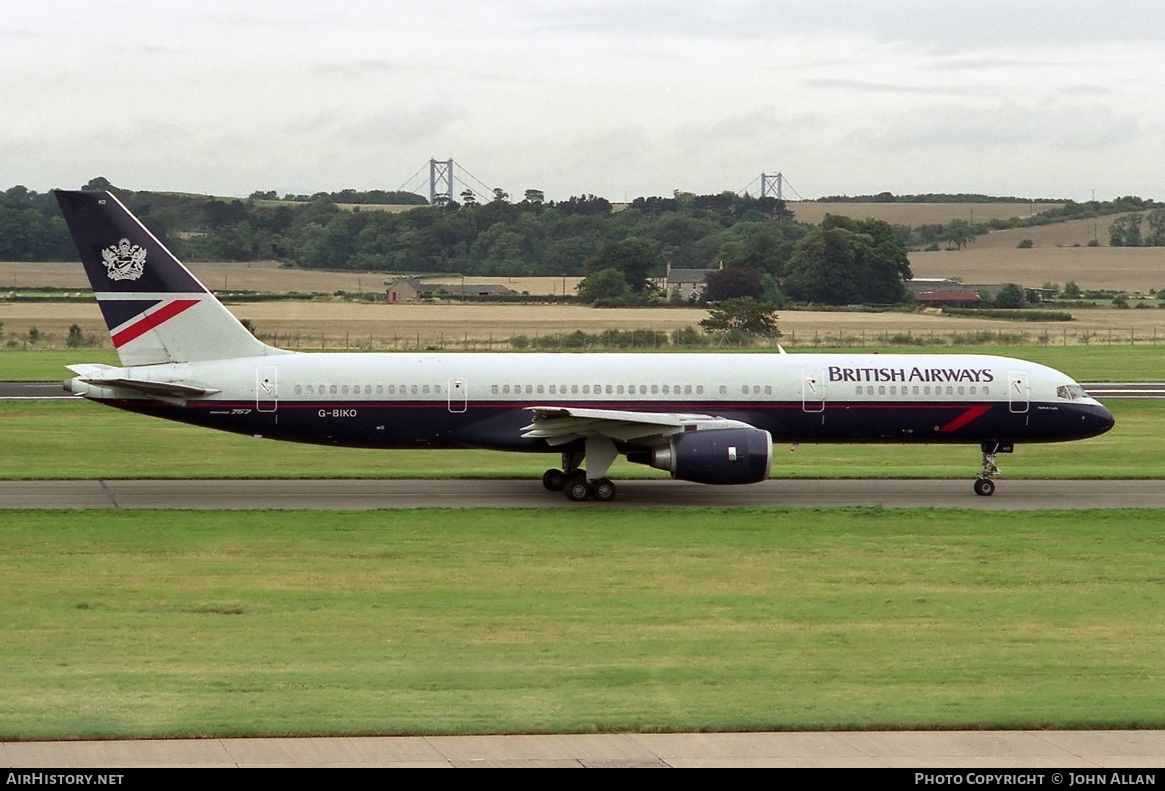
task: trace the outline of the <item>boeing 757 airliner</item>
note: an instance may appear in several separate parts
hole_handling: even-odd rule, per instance
[[[672,478],[709,484],[747,484],[769,477],[773,443],[936,443],[980,445],[982,463],[973,491],[993,495],[997,453],[1010,452],[1016,444],[1075,440],[1101,435],[1114,425],[1113,415],[1065,374],[1042,365],[998,356],[940,354],[670,354],[294,353],[259,342],[111,192],[58,190],[57,197],[123,365],[69,365],[77,376],[64,384],[69,391],[118,408],[222,430],[281,440],[371,448],[475,448],[560,454],[561,466],[545,472],[543,486],[575,500],[613,500],[617,488],[605,475],[618,457],[671,472]]]

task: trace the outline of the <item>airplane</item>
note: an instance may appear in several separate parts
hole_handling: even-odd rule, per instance
[[[68,365],[77,376],[63,383],[67,391],[124,410],[257,437],[349,447],[483,449],[561,454],[561,466],[545,471],[542,485],[575,501],[612,501],[617,489],[606,473],[618,458],[668,471],[673,479],[709,484],[749,484],[769,478],[775,443],[979,444],[983,462],[972,489],[984,497],[996,492],[997,454],[1012,452],[1017,443],[1047,443],[1096,437],[1114,427],[1114,416],[1064,373],[1039,364],[998,356],[950,354],[749,354],[297,353],[261,343],[111,192],[55,191],[122,365]]]

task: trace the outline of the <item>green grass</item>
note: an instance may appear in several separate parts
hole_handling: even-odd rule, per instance
[[[79,348],[81,349],[23,350],[0,350],[0,381],[43,381],[64,380],[74,376],[65,366],[78,363],[100,363],[110,365],[120,365],[117,355],[114,349]]]
[[[520,454],[473,450],[356,450],[259,440],[124,412],[90,402],[0,402],[0,479],[73,478],[157,478],[364,477],[537,478],[558,460],[555,454]],[[1165,402],[1116,401],[1110,403],[1118,425],[1106,435],[1082,442],[1018,446],[1014,454],[999,457],[1006,478],[1165,478]],[[787,445],[776,445],[772,477],[867,477],[970,478],[979,470],[980,456],[976,445],[803,445],[790,454]],[[665,473],[620,460],[611,471],[612,478],[667,477]]]
[[[1165,381],[1165,345],[1094,345],[1063,347],[1052,346],[914,347],[876,347],[882,351],[925,354],[940,353],[993,354],[1030,360],[1064,371],[1079,381]],[[119,364],[114,349],[83,349],[59,350],[0,350],[0,381],[47,381],[70,378],[71,374],[64,366],[76,363],[90,363]],[[869,354],[875,347],[836,350],[826,348],[794,350],[798,353],[809,353],[838,351]],[[753,349],[744,353],[772,353],[772,350]]]
[[[1165,512],[1128,510],[997,514],[957,510],[805,509],[683,509],[657,512],[482,509],[466,519],[465,512],[6,512],[0,528],[0,739],[358,734],[808,729],[1165,727],[1165,626],[1160,595],[1165,565]]]
[[[872,345],[865,347],[798,349],[795,353],[841,353],[868,354],[874,352],[912,354],[972,354],[993,355],[1022,359],[1051,367],[1064,372],[1079,382],[1134,382],[1165,381],[1165,345],[1134,345],[1046,346],[1010,346],[908,347],[876,346]]]

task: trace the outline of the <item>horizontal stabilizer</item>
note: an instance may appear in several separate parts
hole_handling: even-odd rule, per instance
[[[98,364],[79,364],[66,367],[78,374],[77,380],[85,384],[100,387],[119,388],[163,400],[200,398],[220,393],[221,389],[194,382],[161,381],[128,377],[124,375],[124,369]]]
[[[219,393],[222,390],[193,384],[120,378],[81,377],[82,381],[98,386],[123,388],[151,396],[164,396],[172,398],[198,398]]]

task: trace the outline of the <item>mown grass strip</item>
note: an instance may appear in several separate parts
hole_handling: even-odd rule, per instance
[[[258,440],[120,411],[89,402],[0,402],[0,479],[132,478],[251,478],[274,477],[308,478],[349,477],[424,478],[517,477],[535,479],[558,461],[556,454],[520,454],[473,450],[355,450]],[[1059,478],[1165,478],[1165,403],[1161,402],[1111,401],[1117,427],[1106,435],[1082,442],[1017,446],[1016,453],[999,457],[1006,477]],[[977,445],[801,445],[794,454],[778,444],[772,473],[774,477],[860,477],[971,478],[979,469],[980,457]],[[619,460],[611,472],[612,478],[667,477],[666,473]]]

